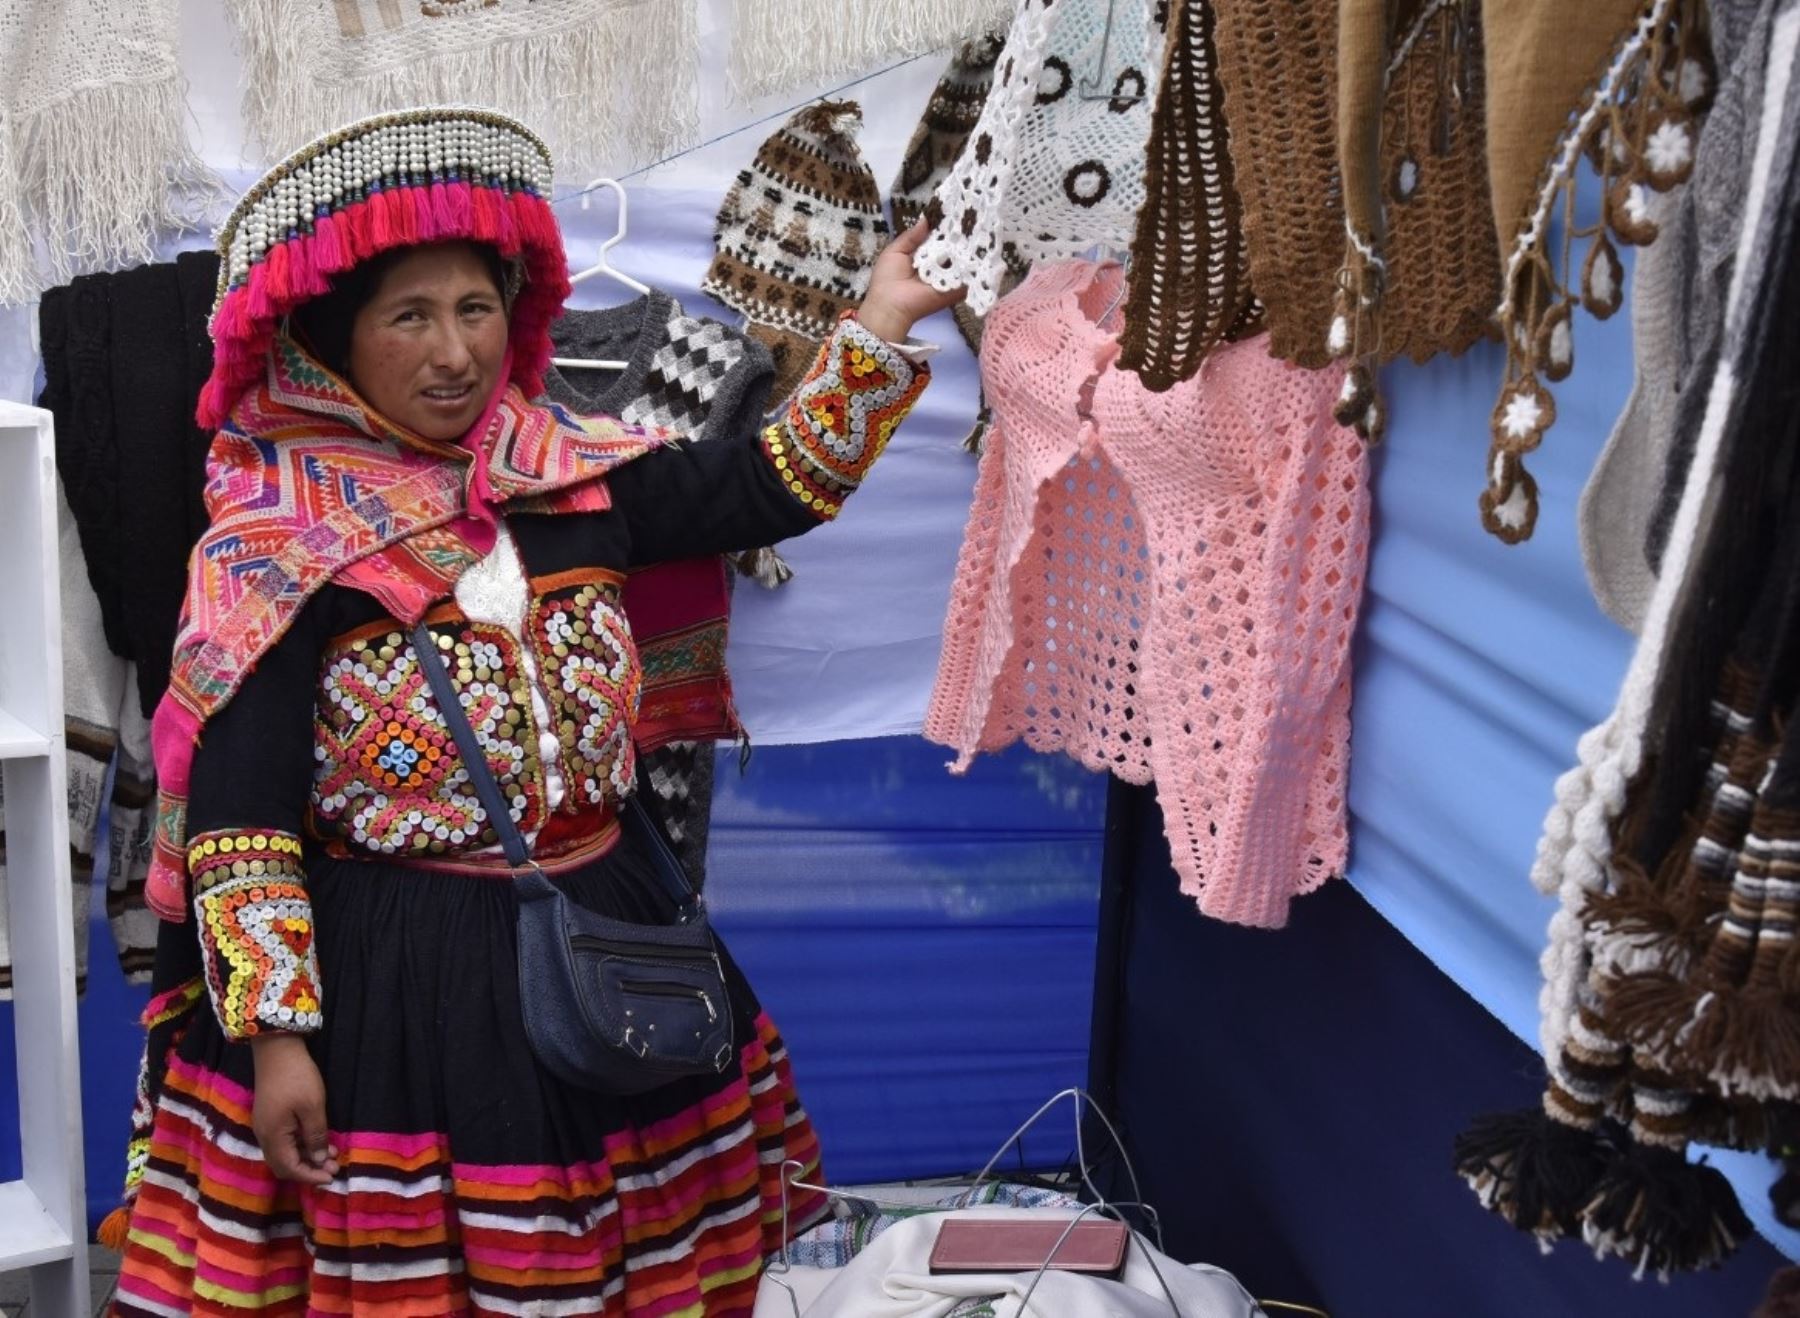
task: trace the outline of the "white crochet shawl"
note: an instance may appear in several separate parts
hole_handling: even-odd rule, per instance
[[[476,105],[514,115],[544,137],[560,170],[645,161],[690,143],[697,132],[697,74],[699,51],[696,0],[225,0],[245,53],[245,122],[270,154],[279,156],[356,118],[422,104]]]
[[[0,303],[16,303],[33,297],[45,283],[33,254],[33,237],[41,238],[52,282],[62,282],[76,274],[153,260],[157,233],[195,227],[218,195],[218,184],[189,146],[185,83],[176,55],[178,0],[0,0]]]
[[[1006,266],[1075,258],[1097,247],[1125,252],[1134,238],[1136,214],[1145,201],[1145,152],[1166,36],[1151,0],[1020,0],[987,103],[963,153],[934,197],[935,227],[914,258],[919,276],[941,290],[967,284],[969,308],[984,315],[999,295]]]

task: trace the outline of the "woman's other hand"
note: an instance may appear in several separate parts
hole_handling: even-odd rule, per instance
[[[925,222],[921,220],[889,243],[876,260],[869,288],[857,313],[857,320],[871,332],[892,343],[904,342],[918,320],[963,301],[966,290],[960,287],[947,293],[935,289],[919,278],[913,267],[913,256],[929,231]]]
[[[265,1035],[252,1038],[255,1077],[252,1116],[253,1131],[267,1163],[278,1178],[314,1185],[327,1184],[340,1171],[335,1149],[331,1146],[326,1123],[325,1092],[322,1077],[302,1038],[294,1035]]]

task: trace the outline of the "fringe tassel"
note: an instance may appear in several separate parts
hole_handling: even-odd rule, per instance
[[[794,574],[790,565],[772,548],[764,548],[745,552],[736,556],[734,562],[740,574],[750,578],[766,589],[775,589],[792,579]]]
[[[1730,1185],[1715,1167],[1688,1162],[1680,1152],[1656,1146],[1632,1144],[1611,1161],[1597,1190],[1583,1212],[1583,1237],[1599,1257],[1616,1256],[1634,1262],[1638,1279],[1650,1272],[1665,1280],[1670,1273],[1719,1266],[1753,1230]]]
[[[833,0],[734,0],[734,38],[729,65],[731,86],[738,99],[749,100],[865,68],[875,63],[951,47],[959,42],[1006,29],[1015,7],[1011,0],[883,0],[882,4],[848,9]]]
[[[252,133],[273,156],[283,156],[309,140],[369,114],[424,104],[481,104],[518,117],[542,135],[561,168],[573,170],[641,164],[692,143],[698,134],[698,0],[580,0],[581,18],[534,17],[530,34],[505,36],[468,48],[437,51],[364,74],[354,71],[380,48],[381,37],[341,38],[329,5],[227,0],[244,56],[244,115]],[[803,46],[790,19],[781,29],[782,46]],[[435,24],[455,41],[460,23]],[[857,26],[834,13],[834,26]],[[637,95],[637,89],[654,87],[656,95]]]
[[[113,83],[82,89],[13,121],[10,149],[17,152],[18,185],[37,232],[43,236],[53,283],[64,283],[78,274],[154,261],[159,234],[199,229],[225,199],[224,187],[188,145],[185,85],[177,77],[148,83]],[[0,203],[0,300],[16,301],[21,273],[9,244],[19,203],[10,196]]]
[[[101,1221],[96,1229],[95,1238],[100,1245],[116,1253],[123,1252],[128,1242],[130,1211],[129,1207],[121,1206],[113,1210]]]
[[[986,437],[992,423],[992,411],[984,402],[978,412],[973,426],[961,444],[965,451],[979,456],[984,452]]]
[[[1520,1230],[1531,1232],[1543,1241],[1576,1236],[1581,1232],[1581,1211],[1591,1201],[1612,1157],[1612,1143],[1596,1129],[1581,1129],[1553,1119],[1541,1109],[1480,1116],[1455,1141],[1455,1170],[1473,1189],[1484,1206]]]

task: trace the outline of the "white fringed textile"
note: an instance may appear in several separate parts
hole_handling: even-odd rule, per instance
[[[52,283],[78,274],[153,260],[157,233],[195,228],[223,193],[187,142],[186,85],[175,54],[180,11],[176,0],[0,0],[0,194],[0,303],[24,302],[44,285],[33,251],[33,236],[40,240]]]
[[[921,54],[1004,29],[1013,11],[1012,0],[836,0],[733,0],[734,26],[729,70],[734,90],[741,98],[750,99],[866,68],[878,63]]]
[[[355,119],[421,104],[459,104],[495,109],[519,119],[547,142],[559,169],[569,174],[639,164],[692,143],[697,133],[698,28],[695,0],[290,0],[226,0],[246,65],[245,119],[252,135],[275,157]]]

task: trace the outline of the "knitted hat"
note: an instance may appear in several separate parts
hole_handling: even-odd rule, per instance
[[[1353,358],[1348,393],[1337,418],[1375,439],[1386,425],[1373,374],[1378,362],[1407,356],[1420,363],[1441,351],[1460,353],[1491,331],[1492,309],[1499,299],[1498,258],[1486,219],[1489,208],[1479,0],[1450,4],[1427,0],[1406,0],[1397,7],[1382,0],[1351,0],[1340,11],[1337,67],[1338,151],[1347,233],[1327,347],[1335,356]]]
[[[245,194],[216,237],[222,268],[210,326],[216,350],[213,369],[200,398],[198,420],[209,429],[220,425],[246,389],[262,377],[278,324],[295,307],[329,290],[329,279],[382,252],[405,246],[459,239],[491,244],[523,280],[511,307],[512,378],[528,396],[537,396],[551,353],[548,328],[569,292],[564,245],[550,205],[551,159],[539,138],[507,116],[484,110],[443,107],[408,110],[371,117],[319,139],[276,165]]]
[[[1229,151],[1213,42],[1214,6],[1206,0],[1179,0],[1171,9],[1166,56],[1154,110],[1147,157],[1146,203],[1139,213],[1131,253],[1120,366],[1138,372],[1147,390],[1162,391],[1196,374],[1206,353],[1221,339],[1242,337],[1260,327],[1262,309],[1251,291],[1238,194]]]
[[[1696,119],[1711,101],[1715,80],[1699,0],[1599,0],[1575,7],[1544,0],[1485,0],[1483,18],[1487,86],[1488,164],[1503,277],[1498,315],[1508,352],[1504,385],[1492,418],[1487,487],[1479,500],[1484,526],[1510,544],[1530,537],[1537,514],[1536,485],[1522,463],[1555,421],[1555,405],[1543,382],[1563,380],[1573,368],[1572,323],[1577,301],[1596,317],[1610,316],[1623,303],[1623,267],[1613,243],[1645,244],[1658,232],[1648,213],[1647,191],[1668,189],[1686,180],[1695,162]],[[1570,229],[1561,243],[1551,242],[1551,222],[1570,222],[1577,166],[1585,156],[1600,173],[1605,206],[1599,225]],[[1571,245],[1580,239],[1587,248],[1577,279]]]
[[[789,394],[842,313],[855,307],[866,292],[875,259],[888,235],[878,186],[855,141],[863,120],[858,103],[826,101],[810,105],[795,114],[760,146],[751,165],[740,172],[718,211],[714,256],[701,290],[747,318],[746,332],[769,348],[778,368],[773,398]]]
[[[1007,271],[1034,262],[1075,258],[1098,246],[1127,250],[1145,197],[1145,149],[1163,54],[1163,7],[1148,0],[1032,0],[1019,6],[999,61],[998,76],[966,150],[937,191],[926,212],[933,229],[914,257],[919,277],[942,290],[966,285],[970,309],[984,314],[1002,292]]]

